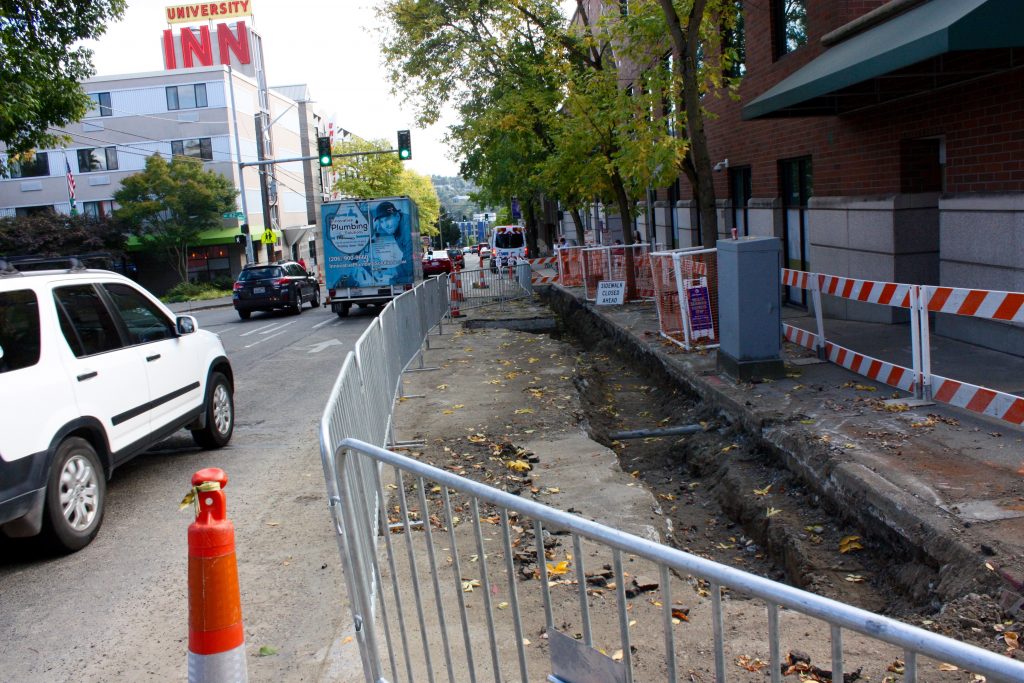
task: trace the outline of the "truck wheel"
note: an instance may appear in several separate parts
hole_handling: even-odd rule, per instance
[[[71,437],[62,442],[58,448],[49,474],[46,494],[46,512],[44,520],[44,533],[50,545],[63,552],[74,552],[88,545],[96,535],[102,522],[105,503],[105,475],[97,453],[89,442],[79,437]]]
[[[348,316],[351,307],[351,303],[344,303],[339,306],[336,310],[338,317],[343,318]]]

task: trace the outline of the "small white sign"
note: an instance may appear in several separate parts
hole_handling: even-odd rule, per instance
[[[625,287],[625,281],[599,281],[596,301],[596,305],[620,305],[624,303]]]

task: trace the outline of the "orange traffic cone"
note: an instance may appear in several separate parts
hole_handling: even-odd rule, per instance
[[[450,314],[452,318],[462,317],[459,307],[459,302],[464,300],[461,282],[460,271],[456,266],[453,276],[453,285],[450,300]]]
[[[194,473],[191,482],[193,488],[182,504],[193,503],[198,514],[188,530],[189,641],[188,674],[190,683],[243,682],[247,680],[244,639],[233,525],[226,517],[226,496],[223,490],[228,480],[226,473],[218,468],[207,468]]]

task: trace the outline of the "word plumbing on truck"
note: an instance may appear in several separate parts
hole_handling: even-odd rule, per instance
[[[325,278],[331,309],[340,317],[346,317],[352,305],[382,307],[423,278],[419,247],[420,242],[418,209],[414,201],[405,196],[363,200],[346,200],[327,202],[322,205],[325,253]]]

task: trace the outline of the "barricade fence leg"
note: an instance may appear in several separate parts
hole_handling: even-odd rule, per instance
[[[912,366],[914,377],[914,396],[918,399],[924,399],[922,367],[920,314],[919,300],[920,294],[919,287],[913,285],[910,289],[910,324],[912,348]]]
[[[922,397],[927,400],[932,400],[932,383],[931,372],[929,304],[934,291],[934,287],[924,286],[918,298],[920,331],[921,370],[922,382]]]
[[[812,295],[812,300],[815,310],[817,335],[816,350],[818,359],[822,360],[826,359],[826,341],[823,318],[822,304],[820,290],[820,282],[821,276],[817,274],[809,274],[808,278]]]

